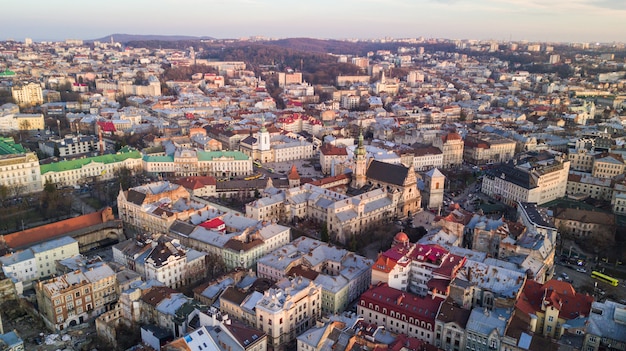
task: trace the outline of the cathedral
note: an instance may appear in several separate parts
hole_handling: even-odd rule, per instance
[[[363,136],[361,133],[358,140],[358,146],[354,153],[355,156],[352,177],[351,187],[357,191],[362,190],[370,190],[378,188],[384,189],[387,193],[391,195],[392,200],[396,207],[395,215],[400,218],[404,218],[410,216],[415,213],[421,211],[421,194],[417,187],[417,179],[413,166],[407,167],[401,164],[391,164],[372,159],[367,159],[365,147],[363,143]]]

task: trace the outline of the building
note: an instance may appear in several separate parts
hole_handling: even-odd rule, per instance
[[[256,328],[265,332],[268,336],[268,346],[276,349],[292,341],[303,332],[314,326],[321,313],[321,287],[309,279],[301,277],[283,279],[276,283],[275,287],[266,291],[262,299],[256,303]]]
[[[298,187],[287,189],[274,195],[264,197],[246,204],[246,216],[260,221],[275,220],[283,220],[288,221],[304,219],[310,219],[321,223],[326,222],[329,233],[339,241],[345,243],[353,236],[358,236],[366,230],[382,223],[396,212],[399,199],[399,193],[388,193],[384,188],[378,188],[353,197],[345,195],[311,184],[305,184]]]
[[[396,207],[393,214],[401,218],[409,217],[417,212],[421,211],[421,194],[417,187],[417,179],[412,166],[407,168],[402,165],[388,163],[375,160],[369,162],[365,176],[368,186],[375,189],[385,189],[391,196]],[[360,178],[359,168],[357,165],[353,173],[353,177]]]
[[[512,159],[515,155],[516,141],[502,137],[496,134],[481,134],[479,135],[468,135],[464,141],[463,158],[466,161],[476,165],[507,162]]]
[[[334,145],[330,143],[324,143],[320,148],[320,163],[323,173],[327,175],[337,175],[337,167],[340,165],[346,164],[349,159],[346,147],[339,147]]]
[[[30,114],[14,112],[14,109],[2,109],[0,112],[0,132],[6,133],[10,133],[18,131],[42,131],[45,129],[44,118],[44,114]],[[8,104],[4,104],[3,107]]]
[[[563,232],[570,234],[577,238],[591,240],[597,243],[603,243],[608,246],[615,241],[616,225],[615,215],[610,213],[570,208],[556,208],[554,215],[554,221],[557,228],[561,228]]]
[[[61,139],[51,139],[47,141],[39,141],[39,149],[44,153],[49,156],[65,157],[70,156],[94,152],[98,152],[98,138],[95,136],[78,136],[68,135]]]
[[[464,152],[464,142],[461,136],[458,133],[452,132],[434,140],[433,145],[441,150],[442,154],[442,168],[449,168],[461,166],[463,162]]]
[[[607,299],[603,302],[596,301],[592,302],[587,324],[585,329],[584,342],[582,350],[595,351],[606,349],[611,349],[612,347],[626,344],[626,305],[611,301]]]
[[[251,159],[258,160],[264,163],[269,162],[285,162],[302,159],[308,159],[313,157],[313,144],[309,142],[304,138],[295,134],[270,136],[270,134],[263,125],[256,137],[249,136],[241,140],[239,146],[239,150],[250,157]]]
[[[37,192],[43,190],[39,161],[36,154],[25,149],[22,145],[15,143],[12,138],[0,138],[0,186],[4,186],[8,189],[11,196],[19,196],[23,194]]]
[[[420,297],[416,295],[389,287],[387,284],[382,283],[375,286],[362,294],[357,304],[357,313],[363,317],[365,322],[382,326],[392,333],[403,334],[434,344],[435,336],[435,327],[436,317],[444,299],[432,296],[424,297]]]
[[[577,197],[584,196],[594,199],[611,202],[613,195],[613,178],[600,178],[592,176],[590,174],[579,172],[570,172],[568,178],[566,194],[569,196],[573,196]]]
[[[176,150],[173,155],[149,155],[143,156],[143,170],[151,175],[158,176],[213,176],[219,178],[251,175],[253,171],[252,159],[243,153],[238,151],[204,151],[188,149]]]
[[[543,284],[528,280],[524,286],[520,296],[515,305],[515,310],[520,312],[530,317],[529,331],[549,338],[558,339],[564,334],[566,328],[576,328],[576,326],[582,327],[585,323],[584,319],[590,315],[593,301],[593,297],[587,294],[577,293],[574,289],[571,284],[563,281],[551,280]]]
[[[570,163],[560,153],[552,152],[536,153],[532,152],[520,157],[517,161],[500,165],[486,171],[483,180],[481,191],[486,194],[514,207],[518,202],[533,202],[539,205],[565,196]]]
[[[98,316],[110,308],[117,299],[115,273],[107,264],[101,263],[97,265],[86,267],[85,271],[78,270],[50,279],[36,282],[36,293],[39,310],[47,326],[55,330],[60,330],[85,322],[90,318]]]
[[[340,313],[347,308],[349,303],[355,300],[369,287],[371,280],[371,271],[372,261],[343,249],[336,248],[320,241],[305,237],[301,237],[261,258],[257,262],[257,273],[260,278],[265,278],[277,281],[289,276],[302,276],[310,279],[322,287],[322,298],[320,307],[323,313],[328,314]]]
[[[170,229],[170,235],[180,240],[181,244],[194,249],[216,255],[221,258],[228,269],[242,268],[247,269],[254,267],[259,259],[274,250],[287,244],[291,241],[291,228],[270,222],[263,222],[233,214],[227,214],[208,218],[197,226],[179,221],[175,222]]]
[[[485,309],[477,307],[472,309],[465,329],[466,333],[465,350],[471,350],[482,351],[499,350],[504,334],[507,323],[511,313],[506,309],[500,308],[492,310]]]
[[[425,173],[423,178],[424,184],[423,206],[430,209],[435,209],[440,208],[443,204],[445,181],[445,176],[436,168],[434,168],[429,171]]]
[[[0,335],[0,350],[5,351],[24,351],[24,344],[23,340],[19,336],[16,331],[10,331]]]
[[[207,211],[210,206],[196,201],[192,201],[189,192],[182,186],[165,181],[160,181],[128,189],[127,191],[120,190],[117,200],[119,216],[123,222],[133,227],[152,233],[167,233],[171,225],[177,220],[186,221],[193,215],[200,211]]]
[[[470,310],[461,308],[446,300],[441,306],[438,312],[435,323],[435,340],[434,345],[442,349],[447,350],[461,351],[467,349],[465,348],[466,342],[465,331],[471,312]]]
[[[16,103],[21,106],[28,106],[39,105],[43,104],[43,93],[41,85],[36,83],[26,83],[14,86],[11,89],[12,96]]]
[[[624,173],[626,166],[621,156],[617,154],[611,154],[600,158],[596,158],[593,163],[592,174],[593,177],[602,178],[613,178]]]
[[[302,84],[302,73],[300,72],[287,73],[283,72],[279,72],[278,75],[278,81],[279,87],[283,88],[288,85],[293,84]]]
[[[48,182],[62,186],[72,186],[96,180],[109,180],[115,178],[121,169],[127,169],[134,173],[142,171],[141,152],[127,148],[123,148],[117,154],[109,154],[62,161],[41,165],[40,181],[42,185]]]
[[[433,146],[428,146],[426,147],[422,147],[414,148],[412,152],[412,165],[414,170],[420,172],[429,170],[435,168],[443,168],[443,154],[441,150]]]

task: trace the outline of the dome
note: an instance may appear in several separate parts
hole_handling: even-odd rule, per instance
[[[395,235],[394,240],[395,242],[404,243],[409,242],[409,238],[407,234],[403,232],[399,232]]]

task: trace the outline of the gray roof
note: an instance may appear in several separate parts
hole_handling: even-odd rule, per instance
[[[603,303],[593,301],[591,311],[588,319],[589,323],[587,329],[587,333],[598,336],[622,342],[626,342],[626,306],[609,300],[607,300]]]
[[[403,185],[406,178],[407,178],[408,172],[410,168],[404,167],[403,165],[393,164],[383,162],[375,160],[372,160],[368,168],[366,173],[366,177],[375,180],[390,184],[399,185]]]
[[[488,336],[495,328],[499,336],[503,336],[506,325],[511,313],[508,309],[496,308],[491,311],[489,311],[483,308],[479,307],[472,309],[466,328],[467,332],[472,332],[479,335]]]

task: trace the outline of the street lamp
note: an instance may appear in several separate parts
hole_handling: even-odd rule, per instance
[[[58,131],[59,138],[61,138],[61,133],[60,124],[60,120],[57,119],[56,123],[57,121]]]

